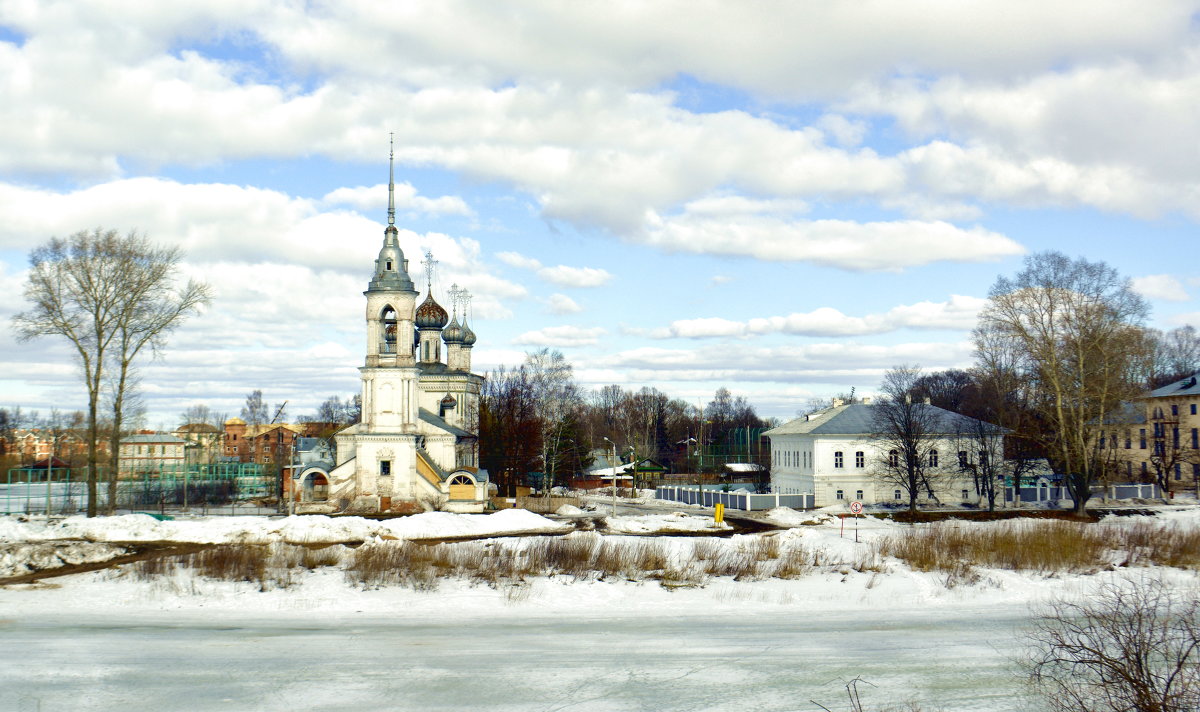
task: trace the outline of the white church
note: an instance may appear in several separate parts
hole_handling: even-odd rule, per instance
[[[427,295],[417,306],[418,293],[409,275],[409,263],[400,247],[395,222],[394,174],[390,164],[388,222],[366,295],[367,345],[361,373],[362,421],[335,434],[336,452],[330,460],[313,460],[293,470],[296,513],[410,513],[433,509],[460,512],[482,512],[488,497],[487,473],[478,468],[478,403],[483,377],[471,372],[471,351],[477,339],[467,322],[470,294],[453,286],[449,291],[454,315],[450,315],[433,297],[433,255],[426,254]]]

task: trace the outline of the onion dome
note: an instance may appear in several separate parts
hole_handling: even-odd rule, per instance
[[[440,401],[441,408],[448,410],[456,407],[457,403],[456,399],[452,395],[448,394]]]
[[[443,330],[442,337],[444,342],[448,344],[457,343],[461,343],[463,339],[463,329],[458,323],[457,319],[455,316]]]
[[[447,312],[433,299],[431,292],[416,310],[415,315],[415,323],[418,328],[423,329],[442,329],[446,325],[449,318]]]
[[[476,343],[477,337],[464,320],[462,327],[462,338],[461,342],[464,346],[471,347]]]

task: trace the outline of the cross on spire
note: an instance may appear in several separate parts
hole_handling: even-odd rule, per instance
[[[434,259],[431,250],[426,250],[424,259],[422,263],[425,269],[427,282],[427,291],[431,296],[432,292],[432,283],[434,270],[439,261]]]
[[[463,305],[463,309],[464,325],[468,317],[468,311],[473,297],[468,290],[464,288],[459,293],[459,298]]]
[[[457,318],[458,309],[458,305],[462,295],[466,291],[459,288],[456,282],[449,288],[448,293],[452,306],[454,317]]]

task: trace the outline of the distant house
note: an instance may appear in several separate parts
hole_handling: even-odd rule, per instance
[[[189,442],[172,434],[158,433],[143,433],[129,436],[120,441],[119,458],[119,476],[128,477],[167,471],[181,471],[187,463],[186,452]]]
[[[170,434],[188,442],[186,457],[189,463],[202,464],[211,464],[217,461],[222,452],[223,433],[221,429],[208,423],[190,423],[181,426]]]
[[[873,406],[870,402],[839,405],[789,422],[765,433],[772,446],[771,486],[776,492],[813,493],[818,507],[854,500],[870,503],[907,502],[907,493],[882,483],[877,476],[890,454],[874,436]],[[970,475],[958,476],[988,452],[1002,452],[1002,431],[994,426],[996,443],[986,451],[976,447],[977,442],[960,434],[970,432],[974,419],[930,405],[921,405],[934,411],[937,436],[930,449],[926,466],[932,471],[944,474],[935,493],[936,502],[979,502]],[[923,491],[918,501],[931,499]]]
[[[615,479],[620,486],[626,486],[632,484],[636,474],[639,485],[644,479],[656,477],[666,472],[667,468],[659,462],[650,458],[644,458],[635,462],[623,463],[616,466],[596,467],[572,478],[571,487],[577,489],[593,489],[605,486],[610,486]],[[596,462],[607,462],[609,457],[598,458]]]
[[[1161,469],[1161,477],[1168,489],[1200,488],[1200,382],[1195,374],[1149,392],[1130,405],[1125,411],[1113,415],[1099,431],[1097,445],[1116,471],[1110,474],[1110,480],[1153,482]]]

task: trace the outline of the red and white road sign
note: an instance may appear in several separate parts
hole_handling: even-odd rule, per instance
[[[851,502],[849,506],[851,513],[855,515],[861,514],[863,510],[863,505],[861,501],[855,501]]]

